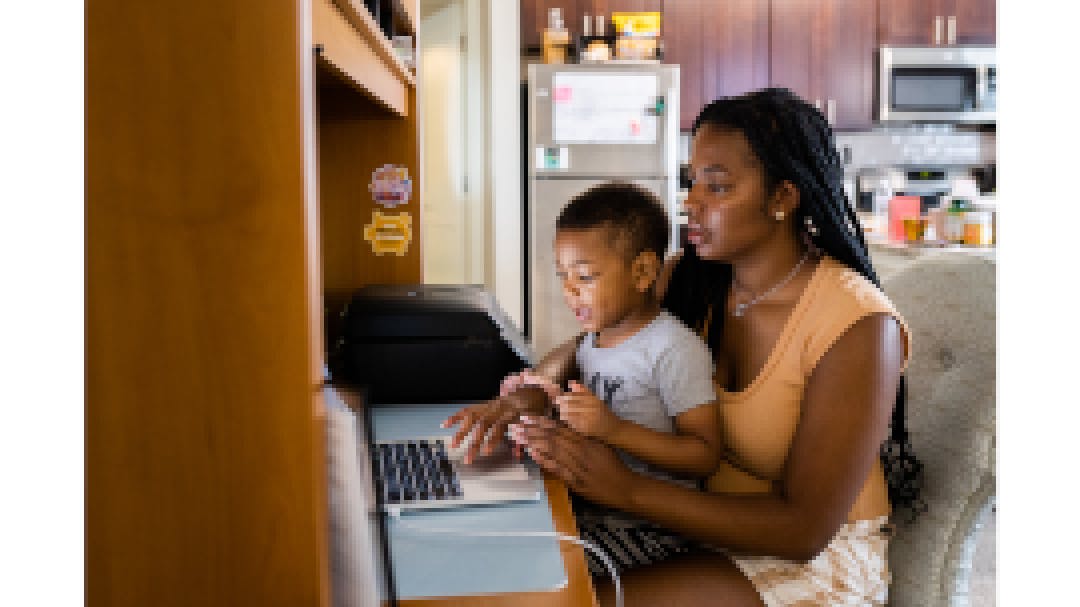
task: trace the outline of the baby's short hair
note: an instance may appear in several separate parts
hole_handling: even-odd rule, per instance
[[[663,260],[669,239],[669,228],[667,215],[660,200],[650,192],[636,185],[622,182],[607,182],[593,187],[573,198],[556,219],[556,231],[604,228],[611,230],[614,240],[629,260],[643,252],[652,251]]]

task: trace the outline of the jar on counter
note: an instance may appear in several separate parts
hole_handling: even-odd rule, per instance
[[[966,241],[966,216],[971,210],[971,204],[967,199],[952,199],[944,219],[943,233],[939,236],[945,241],[952,244],[964,244]]]
[[[964,244],[971,246],[990,246],[993,242],[993,218],[992,213],[984,211],[971,211],[965,213],[964,228]]]

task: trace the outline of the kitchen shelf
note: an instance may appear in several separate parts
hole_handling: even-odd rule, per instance
[[[313,41],[318,60],[350,84],[359,89],[385,108],[402,117],[407,116],[409,94],[416,84],[414,74],[395,53],[391,44],[365,7],[354,0],[312,0],[312,19]]]

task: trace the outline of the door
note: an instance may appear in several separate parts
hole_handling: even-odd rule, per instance
[[[680,104],[679,129],[685,131],[689,131],[698,113],[705,104],[704,85],[704,73],[703,6],[710,0],[667,0],[662,21],[662,34],[665,46],[665,63],[680,65]]]
[[[820,95],[817,90],[816,68],[820,62],[818,56],[820,49],[816,43],[818,37],[815,32],[816,0],[772,0],[770,57],[770,86],[787,88],[810,103],[820,106]]]
[[[767,86],[769,81],[769,31],[770,7],[769,0],[742,0],[737,2],[706,2],[702,5],[707,9],[702,20],[704,48],[703,100],[704,104],[721,97],[735,96]]]
[[[955,18],[955,25],[946,22],[946,32],[952,26],[955,31],[955,43],[960,45],[971,44],[979,44],[992,45],[996,43],[996,0],[950,0],[951,6],[946,19]]]
[[[817,60],[818,92],[827,118],[835,129],[866,129],[873,125],[874,104],[875,36],[875,6],[864,0],[820,0],[817,18],[819,35],[817,42],[820,52],[813,54]]]
[[[879,5],[879,44],[896,46],[996,44],[996,0],[880,0]]]
[[[770,58],[771,85],[788,88],[824,113],[834,128],[854,129],[872,127],[873,117],[875,47],[875,6],[862,0],[773,0]]]
[[[879,41],[881,45],[911,46],[942,44],[944,39],[944,22],[935,20],[944,16],[942,0],[879,0]]]

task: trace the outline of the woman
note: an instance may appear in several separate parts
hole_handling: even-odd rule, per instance
[[[610,448],[577,435],[554,421],[531,415],[511,430],[535,460],[584,498],[641,517],[710,547],[689,555],[623,572],[626,605],[792,605],[885,604],[888,580],[886,556],[891,497],[896,506],[913,500],[918,465],[907,451],[903,425],[901,375],[909,348],[904,324],[878,286],[859,224],[841,188],[842,170],[830,129],[822,114],[786,90],[770,89],[710,103],[695,121],[691,155],[693,184],[687,200],[690,248],[671,268],[663,306],[706,337],[715,358],[724,458],[704,492],[641,476],[625,467]],[[448,421],[465,422],[457,438],[474,429],[498,437],[504,424],[523,410],[537,411],[536,391],[519,390],[512,397],[462,411]],[[538,373],[557,383],[565,380],[570,344],[549,355]],[[598,585],[601,604],[612,604],[612,587]],[[879,454],[893,414],[893,434],[881,462]]]

